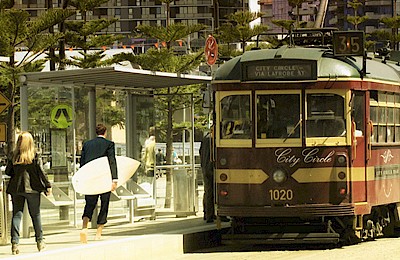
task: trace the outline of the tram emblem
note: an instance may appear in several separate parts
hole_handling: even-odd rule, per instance
[[[383,158],[384,163],[387,163],[391,161],[391,159],[395,158],[394,157],[391,153],[391,152],[392,151],[388,150],[384,152],[385,153],[380,156]]]

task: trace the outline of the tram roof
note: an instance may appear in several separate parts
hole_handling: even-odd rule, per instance
[[[317,62],[317,74],[318,78],[338,78],[336,77],[360,78],[363,65],[363,61],[362,57],[351,57],[347,58],[343,57],[339,58],[333,56],[332,50],[324,48],[317,48],[295,47],[282,46],[281,48],[275,49],[266,49],[249,51],[224,63],[216,72],[213,79],[214,82],[226,80],[242,80],[242,64],[255,63],[261,64],[263,62],[268,66],[268,60],[312,60]],[[365,78],[377,79],[396,82],[400,82],[400,66],[395,62],[389,62],[383,63],[382,60],[372,59],[367,59],[366,66],[367,74]]]
[[[68,85],[80,86],[101,87],[113,89],[138,90],[147,90],[159,88],[190,85],[195,84],[210,83],[212,77],[206,76],[184,74],[170,73],[129,68],[121,66],[115,66],[113,67],[107,67],[87,69],[63,70],[57,71],[39,72],[25,73],[21,75],[26,76],[25,80],[28,84],[33,83],[69,86]]]

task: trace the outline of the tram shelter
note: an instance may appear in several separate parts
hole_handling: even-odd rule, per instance
[[[153,89],[198,84],[206,84],[211,82],[211,77],[194,75],[158,72],[129,68],[117,65],[112,67],[28,73],[20,75],[21,86],[20,91],[20,99],[21,109],[20,114],[21,130],[33,132],[44,164],[52,175],[53,182],[58,184],[59,197],[70,194],[71,192],[69,177],[76,171],[77,153],[83,141],[96,137],[95,131],[97,111],[104,107],[96,107],[99,97],[99,93],[108,90],[113,90],[117,94],[125,96],[123,102],[125,117],[125,146],[117,150],[117,155],[123,155],[140,160],[141,146],[141,139],[149,127],[155,125],[148,110],[152,110]],[[58,105],[67,105],[55,113],[65,121],[64,127],[48,121],[56,121],[52,112]],[[59,218],[68,220],[71,204],[60,206]],[[27,233],[29,223],[23,223],[23,236]],[[190,164],[194,172],[194,156],[192,156]],[[194,138],[190,138],[191,147],[194,147]],[[75,198],[73,203],[74,209],[76,205]],[[154,185],[152,194],[155,196]],[[82,122],[88,122],[85,127]],[[22,218],[29,221],[28,217]],[[81,133],[86,131],[86,135]],[[96,222],[92,220],[92,225]]]

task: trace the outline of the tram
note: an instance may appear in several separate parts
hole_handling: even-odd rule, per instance
[[[386,58],[371,58],[364,50],[364,33],[357,31],[344,32],[334,31],[321,33],[325,38],[328,33],[331,40],[324,44],[324,38],[320,43],[301,46],[293,44],[281,46],[275,49],[251,50],[222,64],[214,75],[212,83],[215,109],[214,126],[215,198],[217,217],[231,217],[231,227],[228,233],[222,236],[224,240],[255,244],[260,243],[336,243],[351,244],[381,236],[394,236],[399,226],[400,204],[400,63]]]

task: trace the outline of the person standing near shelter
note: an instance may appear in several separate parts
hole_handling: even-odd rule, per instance
[[[145,144],[142,161],[145,165],[145,171],[146,177],[151,178],[155,177],[154,176],[155,158],[155,148],[156,144],[155,141],[155,137],[156,136],[152,135],[145,141]]]
[[[156,164],[157,166],[161,166],[164,165],[165,161],[165,157],[161,149],[158,149],[158,152],[156,154]],[[157,177],[162,177],[162,172],[163,170],[159,168],[158,170],[157,168]]]
[[[156,155],[156,165],[159,166],[164,165],[165,161],[165,157],[161,149],[158,149],[158,151]]]
[[[94,195],[85,195],[85,205],[82,217],[83,222],[79,240],[83,243],[87,243],[87,227],[92,218],[93,213],[97,205],[98,199],[100,196],[101,204],[100,211],[98,215],[97,222],[96,240],[100,240],[103,228],[107,221],[108,210],[111,192],[117,188],[118,174],[115,153],[115,143],[105,138],[107,130],[106,126],[102,124],[98,124],[96,127],[96,131],[97,137],[84,143],[81,156],[80,167],[93,160],[102,157],[107,156],[112,176],[112,185],[110,188],[111,191],[100,194]],[[92,184],[96,186],[96,183]]]
[[[202,170],[203,176],[204,189],[203,202],[204,219],[208,223],[212,223],[215,217],[214,208],[214,163],[211,156],[211,150],[212,138],[210,133],[207,133],[203,138],[201,143],[200,150],[199,149]]]
[[[11,195],[13,208],[11,228],[11,234],[12,254],[19,254],[19,249],[20,225],[23,214],[24,206],[26,200],[29,212],[32,221],[35,233],[35,238],[38,251],[40,251],[45,248],[45,243],[43,239],[43,234],[41,222],[40,205],[41,192],[45,192],[46,196],[52,193],[51,185],[46,175],[43,171],[39,164],[32,135],[28,132],[22,132],[19,136],[11,158],[9,159],[5,170],[5,174],[11,177],[6,192]]]

